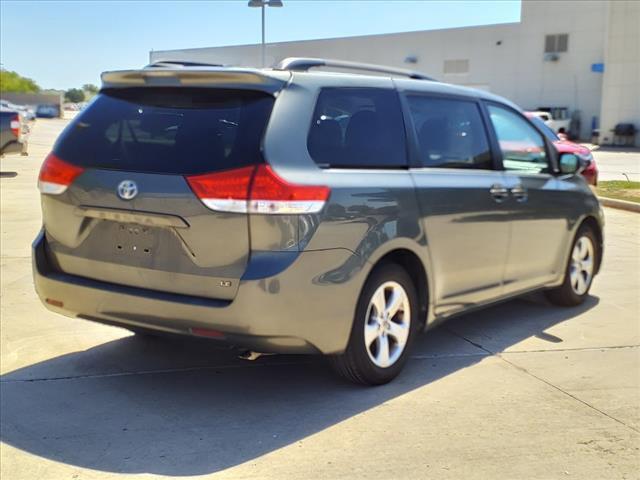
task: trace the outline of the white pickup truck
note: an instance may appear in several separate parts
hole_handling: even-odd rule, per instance
[[[555,133],[569,133],[569,129],[571,120],[569,113],[568,108],[564,107],[552,107],[550,108],[540,108],[535,111],[529,112],[533,115],[541,118],[547,126],[549,126]]]

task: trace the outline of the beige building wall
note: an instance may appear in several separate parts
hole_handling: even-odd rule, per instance
[[[614,139],[611,131],[617,123],[633,123],[638,131],[640,128],[640,1],[623,1],[619,0],[609,3],[608,22],[608,32],[606,40],[605,63],[605,70],[600,132],[602,144],[612,143]],[[640,147],[640,131],[635,137],[635,145]]]
[[[287,56],[323,57],[382,64],[419,70],[445,82],[481,88],[511,99],[525,109],[555,106],[580,111],[581,137],[590,138],[592,119],[600,116],[601,107],[603,74],[591,71],[591,65],[605,61],[605,38],[608,25],[608,2],[600,0],[572,1],[523,0],[521,22],[495,25],[317,40],[275,43],[267,44],[266,63],[271,66]],[[261,59],[260,45],[235,46],[163,51],[155,51],[150,54],[151,61],[167,59],[200,61],[247,66],[259,66]],[[546,34],[569,34],[568,52],[558,54],[555,62],[545,57],[544,50]],[[454,73],[445,72],[445,65],[468,66],[465,71],[453,67]],[[413,57],[416,63],[406,63],[407,57]]]

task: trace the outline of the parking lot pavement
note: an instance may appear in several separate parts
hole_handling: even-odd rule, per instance
[[[625,180],[640,181],[640,149],[632,149],[626,150],[619,147],[600,147],[592,152],[599,170],[599,180],[605,181],[612,180]]]
[[[275,356],[248,363],[236,359],[230,351],[203,342],[136,338],[121,330],[49,313],[38,301],[32,287],[29,246],[40,226],[39,201],[35,185],[38,167],[65,120],[37,120],[28,157],[5,157],[0,167],[18,176],[1,178],[1,293],[0,368],[1,418],[0,475],[3,479],[112,478],[138,474],[268,479],[351,478],[538,478],[619,479],[640,477],[640,215],[607,209],[606,252],[602,273],[595,280],[592,297],[582,307],[567,309],[552,308],[537,294],[455,319],[420,338],[404,373],[390,385],[365,389],[340,382],[327,370],[321,358]]]

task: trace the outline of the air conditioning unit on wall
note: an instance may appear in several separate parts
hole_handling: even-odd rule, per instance
[[[556,62],[558,61],[560,57],[559,54],[555,53],[545,53],[544,56],[544,61],[552,62]]]

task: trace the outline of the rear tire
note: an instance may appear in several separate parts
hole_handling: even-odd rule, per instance
[[[571,249],[571,253],[566,266],[565,271],[564,280],[561,286],[544,292],[548,300],[555,305],[571,307],[579,305],[583,303],[588,295],[595,273],[598,259],[600,254],[599,247],[595,234],[592,229],[586,226],[581,226],[576,234]]]
[[[351,382],[367,385],[378,385],[387,383],[399,374],[407,360],[413,341],[418,330],[418,316],[419,306],[414,285],[408,273],[396,263],[387,263],[379,266],[371,273],[364,286],[359,299],[348,345],[344,353],[331,357],[332,364],[337,373]]]

